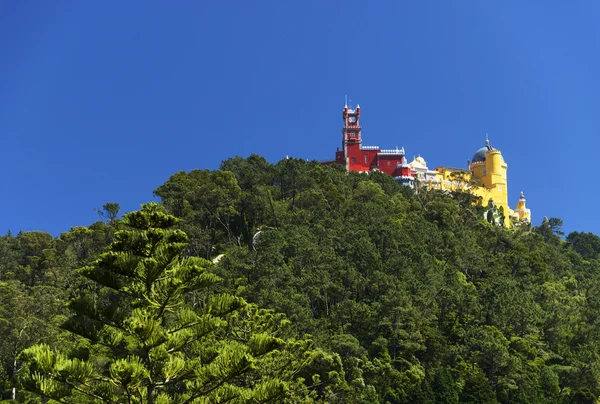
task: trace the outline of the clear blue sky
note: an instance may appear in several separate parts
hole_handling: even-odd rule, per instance
[[[0,231],[41,230],[57,235],[75,225],[87,225],[98,219],[94,209],[109,201],[119,202],[126,212],[152,199],[152,191],[179,170],[216,169],[224,158],[258,153],[274,163],[287,155],[309,159],[331,159],[340,141],[341,115],[345,94],[361,106],[364,143],[385,148],[404,147],[409,157],[420,153],[431,167],[446,165],[463,167],[489,134],[492,145],[501,150],[509,166],[509,203],[514,206],[522,189],[537,225],[543,216],[563,218],[566,231],[591,231],[600,235],[597,176],[600,123],[600,2],[594,1],[274,1],[75,1],[0,1],[0,135],[2,140],[0,218]]]

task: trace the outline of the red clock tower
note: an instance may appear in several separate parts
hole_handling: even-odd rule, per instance
[[[362,128],[360,125],[360,107],[358,104],[356,109],[351,109],[346,105],[343,110],[342,116],[344,123],[342,130],[342,150],[336,151],[336,163],[342,164],[346,166],[347,170],[352,171],[370,171],[376,157],[377,148],[369,147],[365,148],[373,150],[366,150],[362,146],[362,135],[361,137]],[[364,153],[370,151],[372,153]]]
[[[354,110],[345,105],[342,116],[344,123],[342,130],[342,150],[337,151],[335,157],[335,163],[344,165],[348,171],[367,172],[378,170],[393,176],[402,182],[411,181],[412,177],[410,169],[404,156],[404,149],[381,150],[378,146],[362,146],[362,128],[360,125],[360,118],[361,112],[359,104]],[[323,164],[329,164],[334,162],[330,161]]]

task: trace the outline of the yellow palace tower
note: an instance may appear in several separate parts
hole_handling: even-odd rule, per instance
[[[470,191],[474,194],[482,198],[481,204],[486,204],[486,202],[493,201],[494,206],[503,212],[505,219],[505,225],[509,227],[514,224],[526,223],[530,223],[531,217],[530,210],[526,208],[526,202],[522,191],[515,211],[508,207],[507,164],[504,160],[500,150],[494,149],[486,138],[486,144],[476,152],[469,166],[475,186]]]
[[[487,138],[485,146],[476,151],[466,170],[448,167],[439,167],[432,171],[426,171],[434,175],[428,175],[423,178],[418,178],[423,183],[430,188],[449,191],[460,190],[467,191],[480,198],[478,204],[491,208],[496,212],[501,212],[504,218],[504,225],[510,227],[515,224],[530,223],[531,217],[530,210],[526,208],[526,201],[522,192],[520,199],[515,210],[510,209],[508,203],[507,164],[504,160],[501,152],[491,146]],[[416,167],[423,162],[415,160],[410,165]],[[419,177],[417,169],[415,173]]]
[[[472,174],[472,179],[475,185],[471,191],[474,194],[481,197],[483,204],[493,201],[494,206],[502,209],[507,219],[509,210],[508,203],[507,180],[507,165],[500,151],[490,146],[489,140],[486,139],[486,145],[477,151],[469,165],[469,169]]]

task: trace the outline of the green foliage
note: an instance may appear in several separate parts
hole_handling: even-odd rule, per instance
[[[120,209],[119,203],[109,202],[103,205],[102,209],[95,209],[101,219],[106,220],[108,224],[113,226],[117,224],[118,220],[118,216]]]
[[[567,236],[566,240],[573,248],[576,252],[586,259],[598,259],[600,256],[600,237],[594,234],[590,233],[576,232],[572,232]]]
[[[272,166],[256,155],[246,159],[238,157],[223,162],[220,169],[233,173],[241,192],[230,200],[235,210],[215,236],[212,252],[221,256],[215,269],[224,279],[221,289],[288,315],[292,335],[312,334],[317,344],[339,355],[348,388],[337,391],[338,402],[562,402],[576,402],[590,396],[600,397],[597,350],[600,279],[595,236],[572,235],[562,242],[562,221],[554,217],[535,228],[505,229],[487,222],[483,209],[473,206],[473,195],[460,192],[449,194],[434,191],[414,193],[383,174],[346,173],[343,168],[288,158]],[[187,212],[170,210],[182,218],[182,226],[202,226],[193,209]],[[166,206],[189,193],[184,189],[162,197]],[[182,173],[181,184],[194,175]],[[503,212],[497,212],[491,221],[496,223]]]
[[[562,220],[550,217],[539,225],[509,229],[492,224],[501,220],[503,212],[487,213],[468,192],[413,191],[381,173],[347,173],[343,167],[290,158],[273,165],[260,156],[224,160],[220,169],[179,172],[154,191],[171,217],[155,204],[117,220],[118,208],[104,205],[105,222],[73,229],[56,239],[39,232],[0,237],[0,332],[7,336],[0,344],[4,372],[0,374],[3,398],[11,398],[15,386],[17,400],[38,402],[15,384],[14,374],[20,367],[24,386],[65,402],[111,401],[126,402],[180,402],[209,387],[215,389],[196,398],[196,402],[269,400],[288,403],[596,403],[600,395],[600,238],[594,234],[573,232],[563,240]],[[78,334],[67,334],[53,326],[66,320],[65,301],[76,316],[67,319],[67,327]],[[118,229],[114,245],[100,257],[98,252],[112,241],[114,229]],[[19,362],[16,352],[34,343],[40,344],[24,351]],[[84,279],[72,271],[81,266]]]
[[[201,258],[183,256],[187,246],[187,236],[180,230],[171,228],[179,221],[173,216],[167,215],[160,204],[143,205],[142,210],[126,214],[120,224],[124,228],[115,233],[115,239],[109,250],[90,265],[78,271],[94,283],[70,302],[70,307],[76,314],[65,323],[66,328],[90,341],[85,352],[53,349],[43,343],[24,350],[20,355],[23,365],[19,378],[22,387],[43,397],[61,402],[172,403],[264,402],[285,398],[290,388],[307,389],[296,374],[320,356],[309,339],[286,340],[279,338],[277,328],[287,324],[285,319],[247,304],[243,299],[226,293],[214,293],[213,286],[221,279],[205,270],[211,263]],[[196,303],[192,306],[185,301],[193,296]]]
[[[20,400],[36,400],[16,388],[14,376],[21,364],[17,357],[21,350],[35,343],[45,343],[54,346],[72,345],[74,340],[57,326],[65,320],[65,304],[69,296],[84,284],[73,272],[74,268],[85,264],[110,243],[114,228],[99,221],[88,228],[78,226],[54,239],[48,234],[41,232],[20,233],[15,237],[10,234],[0,238],[0,336],[0,362],[2,366],[0,385],[0,397],[5,398],[16,398]]]

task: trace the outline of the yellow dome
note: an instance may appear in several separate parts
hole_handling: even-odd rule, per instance
[[[412,162],[408,165],[412,168],[427,168],[426,162],[421,156],[417,156],[419,157],[414,158]]]

